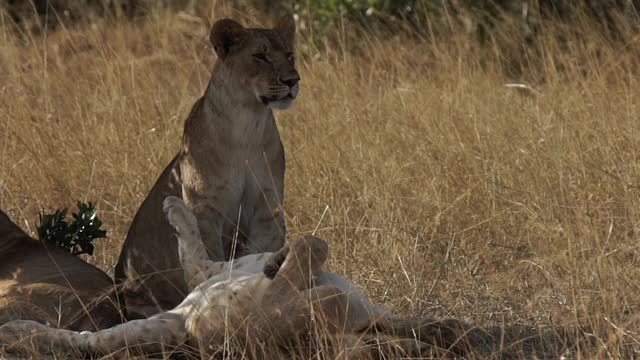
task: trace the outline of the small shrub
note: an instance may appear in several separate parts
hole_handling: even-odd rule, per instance
[[[99,238],[106,238],[106,231],[101,229],[102,222],[96,215],[95,204],[78,202],[78,213],[72,213],[73,221],[69,223],[65,218],[68,212],[67,208],[56,210],[54,214],[48,214],[42,213],[39,217],[38,233],[39,239],[47,244],[64,249],[75,255],[84,254],[93,255],[94,247],[92,240]]]

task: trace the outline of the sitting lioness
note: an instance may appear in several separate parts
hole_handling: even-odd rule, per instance
[[[114,283],[104,272],[63,250],[48,246],[30,237],[11,221],[7,215],[0,211],[0,324],[17,319],[29,319],[74,330],[94,330],[109,327],[119,323],[121,319],[114,295]]]
[[[170,309],[179,303],[187,291],[178,258],[178,248],[172,237],[172,231],[161,211],[163,198],[171,195],[181,197],[196,216],[208,256],[218,262],[251,253],[279,250],[284,244],[285,226],[283,210],[285,160],[284,151],[272,110],[288,108],[297,96],[299,76],[294,63],[294,46],[295,24],[293,17],[287,15],[272,29],[245,28],[233,20],[223,19],[213,25],[209,38],[218,57],[208,86],[204,94],[195,104],[186,121],[181,149],[179,153],[164,170],[140,208],[129,229],[115,272],[116,281],[126,280],[124,295],[129,316],[147,317],[161,309]]]
[[[465,352],[466,343],[463,338],[467,329],[465,324],[454,320],[440,321],[413,320],[396,317],[386,310],[375,305],[348,280],[336,274],[321,271],[328,256],[328,244],[319,238],[308,236],[295,240],[277,252],[248,255],[233,262],[218,262],[209,260],[206,256],[195,218],[180,199],[171,196],[165,202],[164,207],[170,222],[177,229],[179,253],[185,279],[192,291],[176,308],[142,320],[136,320],[97,332],[77,332],[51,328],[32,321],[15,321],[0,327],[0,342],[18,348],[36,346],[44,351],[76,349],[85,354],[109,354],[128,347],[139,348],[146,353],[161,351],[188,342],[206,353],[226,352],[229,357],[229,347],[238,347],[244,358],[261,358],[283,351],[295,354],[308,350],[310,345],[321,338],[320,346],[330,344],[332,338],[354,339],[348,343],[363,345],[362,340],[390,337],[407,352],[417,354],[424,346],[433,345],[457,352]]]

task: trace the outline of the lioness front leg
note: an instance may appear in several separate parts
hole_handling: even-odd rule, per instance
[[[242,255],[266,252],[276,252],[284,246],[285,242],[286,229],[283,206],[273,199],[267,202],[268,197],[274,198],[272,191],[261,194],[256,204],[255,212],[250,220],[250,232],[243,250]]]
[[[184,318],[176,314],[162,313],[149,319],[135,320],[107,329],[96,332],[78,332],[62,329],[52,328],[31,320],[19,320],[10,322],[0,326],[0,343],[5,344],[12,348],[30,349],[34,347],[42,352],[61,351],[69,352],[78,351],[83,354],[110,354],[127,348],[136,349],[146,352],[154,352],[161,351],[168,346],[173,347],[186,341],[187,335],[184,324]]]

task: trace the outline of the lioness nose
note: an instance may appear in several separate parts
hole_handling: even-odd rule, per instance
[[[290,87],[291,88],[293,87],[299,82],[300,78],[297,74],[293,74],[292,76],[284,77],[279,79],[281,83],[282,83]]]

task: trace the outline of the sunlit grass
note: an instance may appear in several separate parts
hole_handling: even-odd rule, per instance
[[[301,94],[292,110],[276,114],[287,154],[286,207],[290,237],[318,229],[318,235],[329,240],[332,252],[331,268],[360,284],[375,300],[402,313],[466,319],[479,326],[512,329],[518,326],[576,339],[591,336],[579,350],[584,357],[628,357],[640,350],[640,284],[638,232],[640,224],[640,87],[634,68],[638,58],[638,42],[611,46],[595,33],[584,35],[587,40],[561,43],[550,36],[540,41],[536,55],[519,63],[514,73],[512,54],[503,54],[499,43],[481,48],[464,36],[424,41],[401,37],[357,39],[338,35],[342,42],[300,59]],[[39,210],[72,206],[77,201],[96,201],[110,239],[97,241],[96,256],[88,260],[111,273],[131,219],[160,172],[178,150],[184,117],[205,88],[214,56],[207,42],[207,26],[167,13],[139,24],[103,24],[20,38],[5,28],[0,35],[0,207],[33,235]],[[503,86],[509,82],[524,82],[537,91],[529,96]]]

